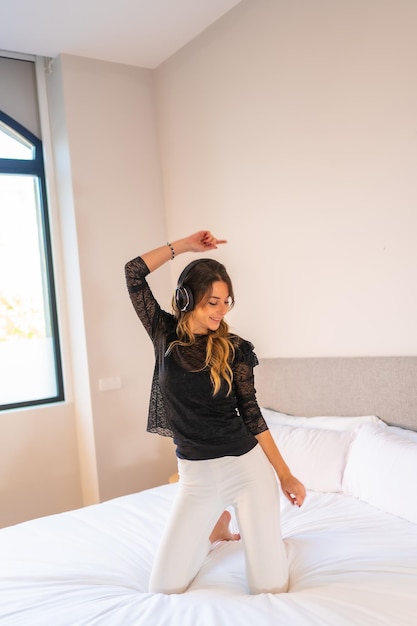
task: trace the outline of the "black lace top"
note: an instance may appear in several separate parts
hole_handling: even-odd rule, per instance
[[[151,390],[147,431],[173,437],[177,448],[177,455],[181,458],[196,460],[222,457],[228,455],[238,456],[251,450],[257,443],[255,436],[268,429],[257,403],[254,385],[253,368],[258,362],[251,343],[235,335],[229,335],[236,351],[232,362],[233,380],[233,390],[228,396],[227,384],[223,382],[220,390],[214,397],[208,368],[204,367],[206,350],[207,335],[196,336],[196,342],[189,346],[175,346],[167,356],[167,348],[176,338],[176,321],[173,315],[163,311],[155,299],[146,280],[149,270],[142,258],[138,257],[126,264],[125,270],[128,289],[133,306],[145,329],[153,342],[156,360]]]

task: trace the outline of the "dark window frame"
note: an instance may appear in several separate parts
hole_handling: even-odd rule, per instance
[[[0,121],[27,140],[34,146],[34,158],[29,160],[0,158],[0,174],[19,174],[35,176],[39,182],[39,195],[40,225],[42,229],[42,238],[44,245],[44,249],[46,269],[46,276],[49,294],[49,309],[47,313],[50,319],[53,347],[57,393],[53,396],[39,399],[0,405],[0,411],[60,402],[65,400],[58,319],[56,293],[54,276],[50,226],[46,187],[46,178],[44,164],[42,141],[15,120],[0,110]]]

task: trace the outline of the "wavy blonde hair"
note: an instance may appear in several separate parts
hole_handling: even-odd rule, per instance
[[[217,330],[209,333],[206,349],[205,363],[202,369],[209,368],[211,381],[213,388],[213,397],[219,392],[223,380],[227,383],[228,389],[227,395],[231,393],[233,381],[233,372],[230,364],[234,356],[235,350],[229,336],[229,326],[223,318]],[[210,259],[202,259],[200,263],[194,265],[186,276],[183,282],[192,293],[194,301],[194,307],[210,296],[213,282],[221,281],[227,284],[232,307],[234,303],[233,285],[225,267],[217,261]],[[177,321],[177,334],[178,338],[169,345],[167,353],[171,352],[174,346],[189,346],[195,343],[195,336],[190,327],[192,311],[182,312],[178,307],[174,295],[173,302],[173,311]]]

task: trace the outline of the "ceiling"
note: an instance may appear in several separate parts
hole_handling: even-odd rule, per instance
[[[190,41],[242,0],[21,0],[0,0],[0,50],[54,57],[61,53],[66,53],[153,69]]]

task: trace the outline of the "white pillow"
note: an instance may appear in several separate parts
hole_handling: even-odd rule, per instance
[[[291,471],[304,485],[308,490],[324,492],[342,492],[342,479],[350,446],[354,437],[353,431],[339,432],[341,431],[309,428],[296,428],[286,425],[279,425],[271,424],[270,431],[284,459]]]
[[[352,417],[326,416],[305,417],[295,416],[282,413],[269,409],[261,407],[261,411],[268,426],[275,425],[288,425],[297,427],[312,428],[317,428],[340,431],[349,430],[354,430],[358,428],[363,424],[368,423],[374,423],[386,426],[384,422],[375,415]]]
[[[417,444],[417,432],[400,427],[392,426],[387,427],[387,432],[390,432],[406,439],[413,441]]]
[[[365,424],[359,431],[352,444],[343,479],[343,491],[347,494],[355,497],[387,512],[417,523],[417,500],[414,481],[417,474],[417,443],[395,433],[386,428],[382,428],[374,424]]]

